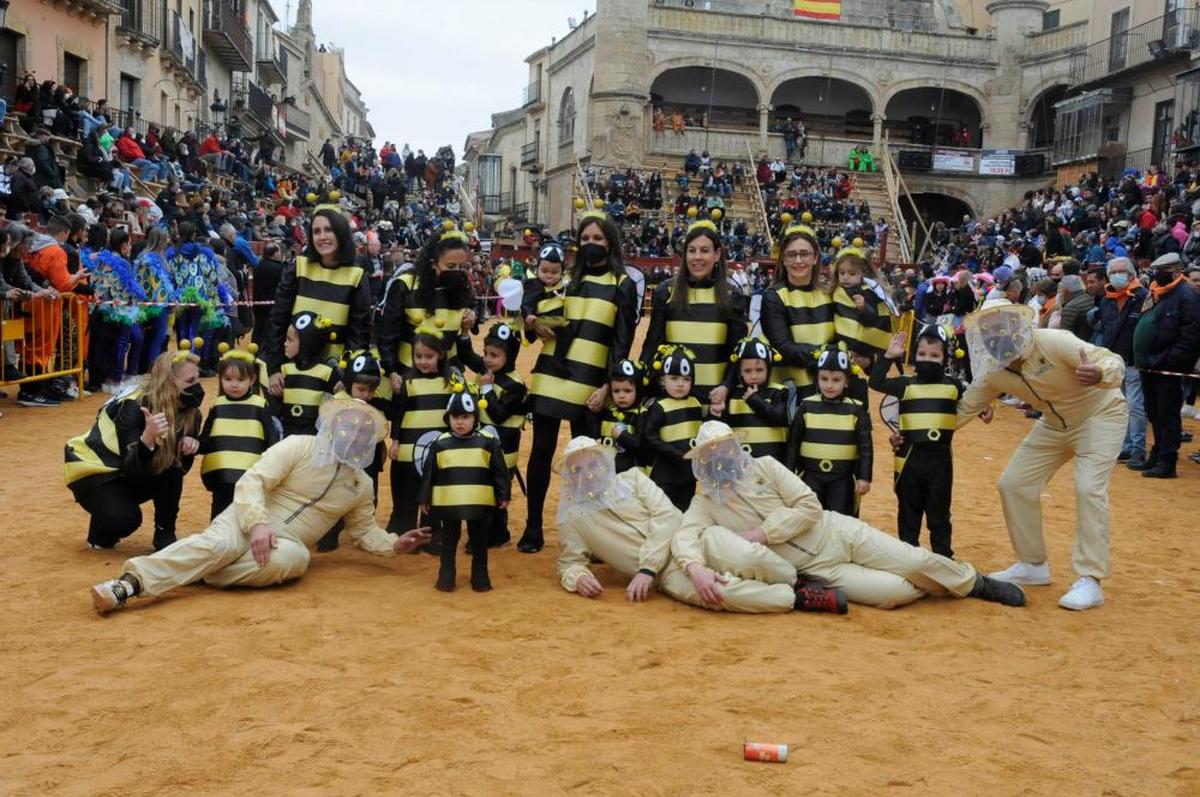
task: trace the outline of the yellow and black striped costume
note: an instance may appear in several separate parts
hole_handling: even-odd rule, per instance
[[[652,401],[644,412],[642,426],[642,444],[645,454],[652,461],[651,478],[658,484],[674,484],[695,483],[690,461],[684,460],[684,454],[690,450],[691,442],[698,432],[703,416],[702,405],[693,395],[682,399],[665,397]]]
[[[499,439],[481,431],[476,431],[467,436],[461,437],[445,432],[431,445],[421,485],[421,503],[429,505],[432,509],[433,519],[439,521],[484,520],[491,519],[499,503],[510,499],[510,478]]]
[[[859,288],[848,291],[839,285],[833,295],[836,340],[845,341],[850,350],[861,355],[873,357],[886,350],[890,343],[897,319],[889,305],[869,288]],[[864,296],[865,306],[862,312],[858,310],[853,299],[855,294]]]
[[[523,285],[522,308],[522,316],[535,315],[541,320],[565,317],[565,292],[563,280],[552,286],[547,286],[535,276],[525,280]],[[531,341],[536,337],[531,332],[527,332]]]
[[[773,368],[772,377],[781,382],[791,379],[798,388],[807,388],[815,381],[811,369],[815,363],[814,353],[835,338],[835,312],[833,300],[821,290],[793,288],[785,284],[764,291],[760,318],[763,332],[771,346],[782,355],[782,363]]]
[[[787,415],[788,391],[780,385],[772,384],[761,388],[748,400],[743,397],[745,392],[743,387],[736,388],[731,395],[722,419],[733,429],[741,431],[744,436],[743,443],[749,446],[753,457],[772,456],[782,464],[787,461],[788,420]]]
[[[709,392],[715,387],[725,383],[730,365],[730,355],[738,342],[746,333],[746,323],[735,303],[727,316],[716,302],[716,291],[710,279],[694,283],[689,280],[686,312],[673,299],[674,281],[666,282],[658,286],[653,295],[650,325],[643,344],[641,361],[652,362],[660,344],[685,346],[695,354],[694,392],[706,405]]]
[[[434,290],[434,308],[431,312],[419,304],[420,282],[415,272],[410,271],[395,278],[388,287],[379,333],[379,346],[384,373],[402,373],[412,366],[412,344],[418,327],[438,332],[449,361],[454,362],[458,360],[457,342],[464,314],[469,307],[455,308],[447,307],[445,293]]]
[[[642,425],[645,411],[644,407],[636,406],[622,411],[610,403],[606,408],[599,413],[591,416],[593,423],[590,436],[602,441],[611,440],[616,447],[615,469],[618,473],[644,464],[642,454],[640,427]],[[615,433],[618,423],[625,427],[620,434]]]
[[[801,401],[792,424],[788,463],[815,492],[826,510],[857,516],[858,504],[854,489],[856,480],[870,481],[872,477],[873,453],[870,419],[864,404],[847,396],[830,401],[817,394]]]
[[[123,477],[139,479],[152,477],[151,465],[152,451],[139,442],[146,421],[141,411],[142,390],[136,389],[126,394],[113,398],[102,406],[92,427],[86,434],[72,438],[65,446],[65,482],[71,490],[91,489]],[[193,457],[182,457],[183,471],[189,470]],[[181,430],[181,435],[195,435],[199,429]]]
[[[264,451],[279,440],[279,435],[274,421],[269,412],[266,399],[261,396],[248,393],[244,398],[236,400],[221,395],[215,400],[206,418],[200,437],[200,452],[203,456],[201,468],[202,482],[209,490],[218,485],[232,485],[258,461]]]
[[[505,457],[506,466],[511,470],[517,467],[518,456],[522,431],[525,421],[525,409],[527,390],[521,375],[515,370],[510,370],[495,375],[489,390],[487,386],[481,386],[482,396],[487,400],[487,407],[481,410],[481,424],[493,426],[497,431]]]
[[[431,431],[444,431],[446,427],[444,418],[447,402],[453,392],[450,381],[439,374],[425,375],[410,370],[396,399],[395,414],[391,429],[392,436],[398,443],[397,463],[413,464],[413,448],[421,436]]]
[[[292,316],[307,311],[329,319],[333,322],[336,340],[327,344],[324,350],[318,354],[323,359],[340,357],[348,340],[347,330],[350,322],[351,308],[364,275],[363,267],[351,265],[329,268],[299,255],[295,262],[296,294],[292,307]]]
[[[321,404],[335,383],[338,371],[336,362],[328,361],[304,367],[294,362],[285,362],[281,367],[284,383],[282,402],[281,421],[286,434],[316,434],[315,426]]]
[[[545,343],[535,365],[530,389],[532,413],[567,420],[576,418],[593,392],[607,381],[609,369],[612,363],[627,356],[633,334],[637,311],[636,286],[625,274],[615,275],[606,269],[586,271],[582,278],[569,284],[566,291],[565,308],[568,323],[563,338],[569,341],[565,355],[557,358],[556,351],[561,342],[556,339]]]

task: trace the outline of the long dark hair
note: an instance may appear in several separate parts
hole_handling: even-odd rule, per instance
[[[788,246],[797,240],[803,240],[809,243],[815,255],[813,261],[808,285],[795,287],[806,290],[815,290],[819,277],[821,264],[820,260],[821,248],[815,236],[806,229],[790,228],[790,232],[786,233],[779,245],[779,264],[776,272],[775,285],[781,285],[788,284],[787,269],[784,260],[784,254]]]
[[[625,269],[621,253],[621,234],[619,229],[613,221],[606,215],[587,215],[580,221],[575,232],[575,244],[578,250],[584,229],[594,224],[599,227],[608,245],[607,268],[613,275],[619,277],[625,274]],[[571,281],[576,282],[580,281],[584,274],[584,264],[581,258],[576,256],[570,273]]]
[[[470,246],[466,239],[457,235],[448,235],[444,237],[440,234],[433,234],[422,248],[415,264],[416,278],[416,292],[418,304],[427,311],[433,311],[436,304],[435,300],[437,283],[436,264],[446,253],[459,249],[470,254]],[[447,296],[448,304],[453,305],[452,309],[463,309],[474,305],[473,293],[468,280],[466,291],[460,296]]]
[[[317,211],[309,221],[306,229],[308,242],[302,254],[308,260],[320,263],[321,257],[316,250],[313,238],[313,224],[318,217],[323,217],[328,221],[334,233],[338,243],[336,258],[339,264],[350,264],[354,262],[356,254],[353,236],[348,219],[340,212],[326,208]]]
[[[707,238],[713,245],[717,255],[712,274],[715,300],[723,318],[727,319],[733,315],[734,311],[726,273],[724,248],[717,233],[706,226],[694,225],[685,236],[680,266],[672,283],[670,302],[676,308],[685,314],[689,309],[688,288],[687,248],[690,243],[701,237]]]

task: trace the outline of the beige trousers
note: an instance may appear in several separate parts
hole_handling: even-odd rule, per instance
[[[309,568],[310,552],[303,543],[277,534],[277,546],[271,552],[270,560],[266,566],[259,567],[249,549],[249,537],[243,534],[237,524],[236,515],[232,507],[216,518],[203,533],[184,538],[152,555],[132,558],[125,563],[125,571],[138,577],[145,595],[159,596],[175,588],[202,580],[208,585],[222,588],[236,586],[263,587],[298,578]]]
[[[930,593],[947,593],[964,598],[973,588],[977,575],[974,567],[905,543],[855,518],[827,511],[817,528],[791,543],[775,546],[792,558],[803,576],[842,589],[849,601],[879,608],[893,608],[913,602]]]
[[[1043,531],[1040,500],[1043,489],[1055,472],[1071,458],[1075,459],[1076,530],[1072,554],[1072,565],[1078,576],[1107,577],[1109,573],[1109,521],[1108,488],[1111,474],[1123,443],[1128,421],[1127,405],[1123,402],[1112,409],[1087,420],[1072,430],[1058,431],[1041,422],[1037,423],[1018,448],[999,480],[998,487],[1011,541],[1017,557],[1024,562],[1039,564],[1047,560]]]
[[[690,578],[672,558],[660,580],[660,589],[669,596],[687,604],[714,610],[748,613],[788,612],[794,610],[795,596],[793,585],[797,576],[795,567],[766,547],[749,541],[722,527],[712,525],[702,534],[701,541],[705,560],[709,567],[729,582],[719,586],[724,599],[722,604],[712,605],[701,601]]]

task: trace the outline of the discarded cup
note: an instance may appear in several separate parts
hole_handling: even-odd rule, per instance
[[[750,742],[744,742],[744,760],[751,761],[786,763],[788,756],[788,745]]]

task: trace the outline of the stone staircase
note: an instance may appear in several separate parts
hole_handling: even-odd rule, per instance
[[[896,264],[902,261],[900,248],[898,243],[899,225],[904,221],[895,219],[884,176],[879,172],[856,172],[852,174],[856,186],[851,194],[851,198],[856,204],[864,200],[870,205],[872,224],[882,216],[889,228],[886,262],[890,264]]]
[[[661,172],[663,181],[663,202],[662,211],[669,216],[673,213],[674,201],[678,193],[675,181],[678,173],[683,167],[682,157],[647,154],[639,170]],[[724,198],[725,215],[734,218],[744,218],[750,221],[751,226],[755,228],[759,226],[756,221],[757,212],[753,195],[753,181],[750,177],[751,164],[743,161],[743,166],[747,170],[747,179],[739,186],[735,186],[732,196]],[[726,161],[727,167],[732,168],[733,162]]]

